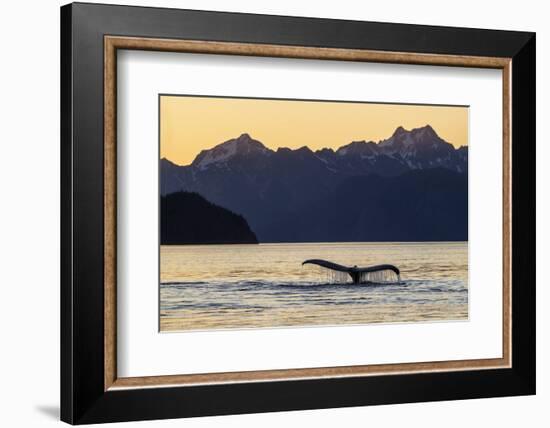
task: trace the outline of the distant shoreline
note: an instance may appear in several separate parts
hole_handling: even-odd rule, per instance
[[[401,241],[394,241],[377,240],[373,241],[310,241],[270,242],[244,243],[180,243],[160,244],[161,247],[180,246],[203,246],[226,245],[230,246],[243,245],[274,245],[297,244],[356,244],[365,243],[374,244],[378,243],[385,244],[410,244],[419,243],[423,244],[436,243],[468,243],[470,240],[445,240],[441,241],[435,240],[417,241],[419,240]]]

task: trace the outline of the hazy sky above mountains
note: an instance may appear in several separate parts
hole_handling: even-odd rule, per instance
[[[299,148],[306,145],[314,151],[323,148],[336,149],[353,141],[366,140],[379,141],[390,137],[399,125],[408,130],[430,124],[441,138],[457,147],[468,145],[468,107],[462,107],[363,103],[272,100],[175,96],[162,96],[160,103],[160,117],[161,155],[180,165],[190,164],[199,152],[245,133],[260,141],[267,147],[275,150],[280,147]]]

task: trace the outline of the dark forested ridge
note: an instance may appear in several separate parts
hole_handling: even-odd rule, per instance
[[[259,242],[249,226],[245,218],[226,209],[209,202],[197,193],[185,192],[177,192],[161,197],[161,245],[203,244],[254,244]]]

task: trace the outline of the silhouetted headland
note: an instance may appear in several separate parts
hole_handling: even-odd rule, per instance
[[[211,203],[197,193],[183,192],[176,192],[161,198],[161,245],[206,244],[254,244],[258,243],[257,237],[250,228],[245,218],[217,205]]]

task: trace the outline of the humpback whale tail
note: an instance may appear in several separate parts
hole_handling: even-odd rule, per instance
[[[334,273],[334,278],[341,282],[348,282],[346,281],[348,274],[354,284],[369,283],[400,282],[400,272],[398,268],[390,264],[384,264],[367,267],[356,267],[358,266],[349,267],[321,259],[310,259],[303,262],[302,265],[311,264],[327,269]]]

